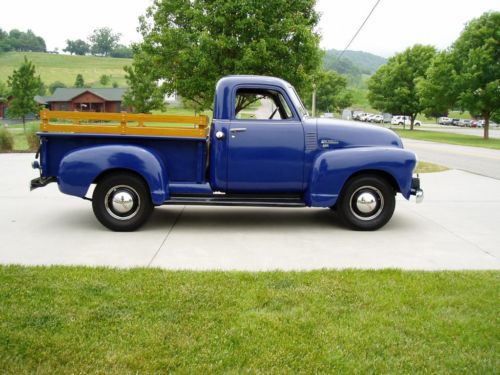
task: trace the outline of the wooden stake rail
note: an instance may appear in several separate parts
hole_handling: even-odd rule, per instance
[[[131,135],[185,137],[199,138],[207,136],[209,119],[206,115],[192,116],[164,115],[130,114],[125,112],[117,113],[91,112],[80,112],[58,111],[42,110],[40,114],[42,132],[73,133],[106,134]],[[191,125],[194,127],[146,125],[144,123],[187,124]],[[100,124],[96,123],[82,124],[81,121],[108,121],[116,123],[114,124]],[[70,123],[60,123],[61,120],[71,120]],[[50,122],[55,119],[59,122]]]

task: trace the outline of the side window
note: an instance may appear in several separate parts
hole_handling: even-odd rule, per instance
[[[235,108],[235,115],[236,119],[274,120],[282,120],[292,118],[292,112],[285,99],[281,93],[273,90],[253,89],[238,89],[236,93]]]

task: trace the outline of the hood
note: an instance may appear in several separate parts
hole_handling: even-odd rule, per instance
[[[317,125],[318,143],[326,149],[372,146],[385,146],[390,147],[403,148],[402,142],[399,136],[393,131],[380,126],[365,124],[360,122],[332,119],[311,119],[307,121],[315,121]]]

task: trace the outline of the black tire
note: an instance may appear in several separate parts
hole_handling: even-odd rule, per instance
[[[369,231],[378,229],[385,225],[392,217],[395,207],[395,191],[389,182],[384,178],[374,175],[360,175],[349,180],[345,185],[336,204],[338,216],[347,225],[356,230]]]
[[[130,173],[119,172],[105,177],[98,183],[94,191],[92,199],[92,205],[94,213],[99,222],[108,228],[114,231],[132,231],[138,228],[146,222],[153,210],[149,188],[142,178],[137,175]]]

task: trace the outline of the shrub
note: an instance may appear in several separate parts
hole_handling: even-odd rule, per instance
[[[38,136],[36,134],[39,130],[39,128],[37,124],[32,124],[34,125],[29,126],[26,131],[26,138],[28,145],[28,149],[31,151],[37,151],[40,143]]]
[[[57,88],[65,88],[67,87],[64,83],[59,81],[55,81],[49,85],[49,90],[50,94],[53,94]]]
[[[14,142],[12,134],[6,128],[1,125],[0,126],[0,151],[12,151],[13,149]]]
[[[108,85],[111,79],[112,78],[108,75],[104,74],[102,75],[101,76],[99,82],[103,85],[105,86]]]

